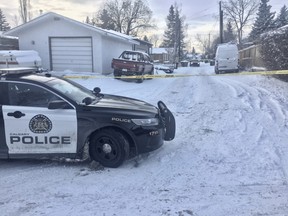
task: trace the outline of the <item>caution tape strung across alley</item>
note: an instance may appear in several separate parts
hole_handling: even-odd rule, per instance
[[[215,74],[162,74],[148,75],[120,76],[113,76],[107,75],[109,76],[101,75],[64,75],[65,78],[76,79],[85,79],[94,78],[103,79],[107,78],[136,79],[143,79],[162,78],[170,78],[189,77],[209,76],[237,76],[256,75],[283,75],[288,74],[288,70],[277,70],[273,71],[260,71],[250,72],[246,71],[237,73],[233,73]]]

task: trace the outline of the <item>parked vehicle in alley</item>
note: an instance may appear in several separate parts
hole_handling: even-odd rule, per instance
[[[138,83],[142,83],[144,79],[143,75],[147,74],[149,75],[153,75],[154,73],[154,67],[153,63],[148,54],[143,52],[137,51],[125,51],[117,58],[113,58],[112,61],[111,66],[114,70],[114,77],[118,79],[120,79],[122,75],[127,76],[139,76],[135,78]]]
[[[215,72],[216,74],[230,72],[239,72],[239,59],[238,48],[236,44],[230,43],[227,43],[223,44],[219,44],[216,51],[215,62]]]
[[[190,62],[190,66],[194,66],[199,67],[200,65],[201,58],[199,56],[195,55],[191,58]]]

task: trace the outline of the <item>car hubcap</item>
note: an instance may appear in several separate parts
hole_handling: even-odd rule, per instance
[[[106,145],[105,143],[102,147],[103,152],[106,154],[108,154],[112,152],[112,148],[111,145],[106,143]]]

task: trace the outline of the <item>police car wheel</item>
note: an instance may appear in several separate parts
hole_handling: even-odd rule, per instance
[[[112,129],[107,129],[99,131],[96,135],[95,134],[92,138],[90,144],[90,154],[91,158],[98,162],[105,167],[109,167],[114,168],[119,167],[127,158],[129,154],[129,144],[125,136],[120,132],[116,130]]]

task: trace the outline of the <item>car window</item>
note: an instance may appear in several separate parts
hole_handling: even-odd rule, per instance
[[[144,59],[146,62],[150,62],[151,61],[149,56],[148,55],[144,55]]]
[[[97,99],[95,95],[91,91],[76,83],[71,81],[59,79],[54,79],[46,83],[46,85],[63,94],[67,97],[79,104],[84,102],[82,100],[88,97],[92,99],[92,100],[96,100]]]
[[[8,86],[8,91],[9,105],[22,106],[44,107],[48,107],[49,102],[53,100],[62,100],[57,96],[52,93],[52,92],[45,90],[45,89],[38,86],[29,84],[21,83],[9,83]]]

